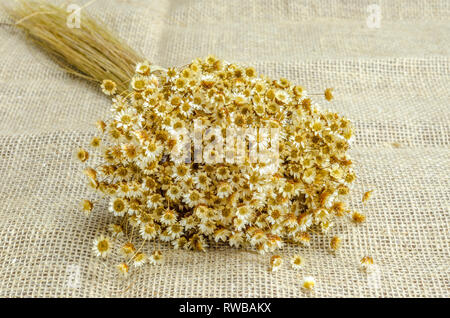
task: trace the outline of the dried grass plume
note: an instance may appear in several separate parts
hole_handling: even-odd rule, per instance
[[[80,11],[81,17],[80,28],[72,28],[68,26],[67,21],[69,14],[65,9],[41,0],[16,0],[13,5],[3,5],[8,14],[13,18],[17,26],[21,28],[40,46],[57,59],[58,63],[68,72],[75,75],[92,81],[99,82],[109,79],[117,83],[119,91],[127,91],[129,79],[133,76],[135,65],[139,62],[145,60],[142,56],[105,28],[101,22],[85,14],[84,10]]]

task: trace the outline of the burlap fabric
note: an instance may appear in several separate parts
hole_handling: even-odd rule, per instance
[[[89,219],[76,209],[79,199],[94,196],[86,189],[79,165],[71,159],[73,148],[86,143],[95,133],[93,122],[108,115],[109,102],[96,87],[65,74],[45,55],[25,41],[20,32],[3,24],[0,31],[0,177],[0,296],[5,297],[214,297],[449,297],[449,292],[450,112],[450,44],[450,3],[446,1],[378,1],[374,0],[324,1],[177,1],[99,0],[85,9],[89,14],[96,14],[111,28],[151,60],[164,66],[182,65],[197,57],[212,53],[224,59],[254,65],[258,71],[274,77],[286,77],[308,88],[309,92],[320,92],[326,87],[335,87],[336,101],[327,106],[353,119],[356,127],[356,140],[352,150],[358,177],[350,202],[351,206],[367,214],[367,222],[357,227],[348,223],[339,224],[333,233],[341,233],[345,244],[335,256],[328,252],[328,237],[314,237],[311,249],[287,245],[282,254],[286,258],[295,252],[303,254],[308,263],[303,270],[295,271],[286,264],[278,273],[267,272],[270,255],[263,256],[214,244],[208,253],[174,251],[160,244],[166,259],[165,266],[146,266],[125,281],[116,276],[113,257],[104,262],[93,256],[91,249],[93,238],[102,233],[113,219],[104,202]],[[367,6],[378,2],[382,15],[380,28],[369,28]],[[359,258],[371,255],[378,266],[374,274],[366,275],[358,269]],[[313,275],[318,283],[313,293],[305,293],[300,286],[303,275]],[[362,192],[375,189],[373,198],[364,207],[361,203]],[[6,15],[2,12],[0,18],[2,23],[8,23]]]

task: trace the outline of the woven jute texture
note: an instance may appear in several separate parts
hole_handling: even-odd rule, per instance
[[[329,236],[314,236],[311,248],[287,245],[281,254],[287,263],[277,272],[271,274],[268,269],[269,256],[213,244],[207,253],[175,251],[160,243],[159,248],[165,253],[165,265],[144,267],[125,280],[118,278],[113,265],[119,257],[111,257],[105,261],[96,258],[91,251],[93,239],[103,233],[113,218],[104,201],[88,219],[76,209],[80,199],[96,197],[87,190],[78,164],[72,160],[72,149],[87,143],[95,133],[93,122],[109,115],[109,102],[97,87],[65,74],[46,56],[28,42],[21,32],[11,27],[4,11],[0,15],[0,265],[0,297],[356,297],[450,297],[449,265],[450,139],[450,1],[379,1],[375,0],[273,1],[240,0],[214,1],[205,0],[179,1],[98,0],[82,10],[98,17],[132,46],[142,51],[149,60],[164,66],[183,65],[195,58],[212,53],[223,59],[255,66],[259,72],[275,77],[285,77],[306,87],[309,92],[322,92],[325,87],[335,87],[336,100],[326,106],[352,119],[356,128],[356,139],[351,152],[358,178],[349,202],[350,206],[367,214],[367,221],[357,227],[349,222],[339,223],[331,233],[342,235],[344,245],[334,256],[328,249]],[[359,271],[359,259],[367,255],[372,256],[378,266],[372,275]],[[382,10],[379,28],[370,28],[368,6],[375,3]],[[292,270],[286,260],[294,253],[302,253],[308,264],[301,270]],[[317,283],[313,293],[303,292],[300,279],[306,275],[314,276]],[[361,197],[366,190],[375,190],[371,200],[362,206]],[[73,1],[83,5],[88,1]]]

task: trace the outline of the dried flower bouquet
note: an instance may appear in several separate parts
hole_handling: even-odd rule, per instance
[[[184,66],[165,69],[149,62],[89,17],[83,16],[82,28],[74,29],[66,27],[66,11],[43,1],[20,1],[21,5],[9,10],[10,14],[29,35],[56,57],[63,67],[71,73],[99,83],[104,93],[112,98],[111,117],[97,122],[98,135],[90,141],[89,150],[82,148],[76,149],[75,156],[84,166],[89,186],[108,201],[110,211],[118,220],[108,228],[125,259],[116,268],[123,274],[128,274],[130,265],[140,266],[147,262],[155,264],[162,263],[162,253],[156,250],[148,255],[141,249],[145,242],[156,240],[170,243],[175,249],[206,250],[209,241],[222,242],[236,248],[247,247],[263,253],[282,248],[285,243],[309,245],[312,233],[326,233],[336,218],[347,216],[355,222],[364,221],[364,215],[350,212],[344,202],[356,177],[348,152],[353,136],[353,127],[349,120],[335,113],[321,109],[304,88],[284,78],[274,79],[258,74],[254,68],[224,61],[210,55],[203,59],[199,58]],[[110,237],[102,236],[95,240],[93,248],[97,256],[104,257],[110,253],[113,245]],[[95,210],[97,203],[87,199],[81,201],[81,208],[87,215]],[[270,261],[272,270],[276,270],[284,261],[276,254]],[[300,268],[304,261],[300,255],[294,255],[291,260],[293,268]],[[330,240],[330,249],[337,250],[342,240],[336,236]],[[93,156],[100,156],[102,164],[93,167],[89,164]],[[314,279],[309,277],[305,279],[305,289],[314,287]],[[330,88],[322,96],[329,101],[334,97]]]

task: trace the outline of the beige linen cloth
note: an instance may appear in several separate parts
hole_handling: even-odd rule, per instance
[[[348,222],[339,223],[330,235],[341,234],[344,246],[334,256],[328,249],[329,237],[314,236],[311,248],[288,246],[280,253],[286,261],[282,268],[273,274],[268,271],[269,256],[213,244],[207,253],[172,250],[160,244],[166,260],[163,266],[145,266],[126,280],[118,278],[113,265],[120,259],[117,255],[102,261],[94,256],[91,249],[94,237],[104,233],[108,224],[114,220],[103,201],[88,219],[76,207],[81,198],[95,198],[86,188],[80,165],[72,160],[72,149],[85,144],[97,133],[92,123],[109,115],[109,102],[97,87],[64,73],[47,56],[30,44],[20,32],[11,26],[4,12],[0,16],[0,265],[0,297],[356,297],[450,297],[449,263],[450,141],[450,1],[396,1],[361,0],[287,1],[244,1],[238,0],[214,1],[98,0],[82,10],[100,18],[132,46],[142,51],[149,60],[164,66],[183,65],[195,58],[212,53],[223,59],[254,65],[259,72],[275,77],[286,77],[306,87],[309,92],[322,92],[325,87],[335,87],[336,100],[325,106],[351,118],[356,126],[356,139],[351,151],[358,177],[348,204],[367,215],[367,221],[358,227]],[[370,276],[358,270],[359,260],[366,255],[373,256],[377,269]],[[303,255],[307,262],[303,270],[293,270],[287,260],[295,253]],[[309,293],[302,290],[301,281],[304,275],[314,276],[317,282],[315,290]],[[381,11],[379,29],[371,21],[371,4],[378,4]],[[373,197],[365,206],[361,202],[362,193],[374,189]],[[72,1],[82,5],[88,1]]]

